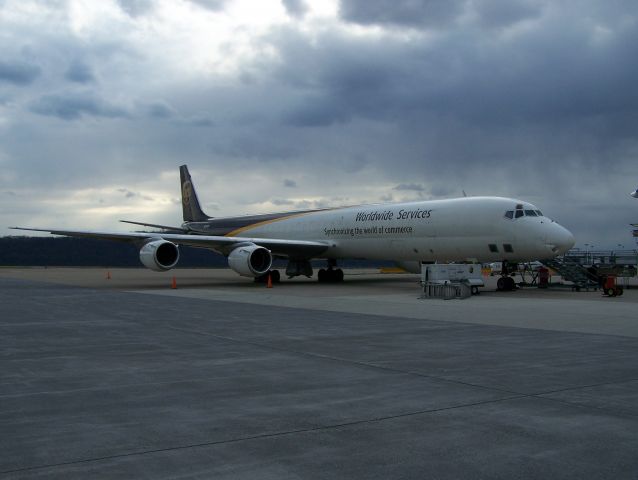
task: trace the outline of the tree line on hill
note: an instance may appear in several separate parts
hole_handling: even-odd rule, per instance
[[[139,257],[139,249],[132,244],[87,238],[53,237],[31,237],[9,236],[0,238],[0,265],[7,266],[97,266],[120,267],[142,267]],[[213,251],[188,247],[180,247],[179,267],[198,267],[223,268],[228,265],[225,257]]]

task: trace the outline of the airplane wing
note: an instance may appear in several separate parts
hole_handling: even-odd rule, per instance
[[[267,248],[275,255],[304,258],[312,258],[322,253],[330,247],[330,243],[324,242],[280,239],[236,237],[179,234],[156,232],[134,232],[128,233],[97,231],[82,231],[13,227],[11,229],[31,231],[46,232],[56,235],[92,238],[143,244],[149,241],[163,239],[181,245],[211,249],[226,254],[241,244],[252,243]]]

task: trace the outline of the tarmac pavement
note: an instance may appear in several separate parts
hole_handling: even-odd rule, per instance
[[[230,277],[226,271],[178,271],[178,290],[141,270],[114,270],[108,282],[100,269],[0,269],[0,478],[481,478],[636,478],[638,467],[638,343],[635,325],[636,290],[618,299],[602,298],[599,292],[521,290],[504,296],[491,291],[463,301],[419,300],[413,277],[352,274],[342,286],[296,282],[268,288]]]

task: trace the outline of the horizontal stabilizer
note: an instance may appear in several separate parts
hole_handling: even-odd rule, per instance
[[[132,221],[120,220],[120,222],[125,223],[136,225],[145,226],[155,228],[159,228],[168,231],[181,232],[186,233],[188,230],[181,227],[176,227],[163,225]]]

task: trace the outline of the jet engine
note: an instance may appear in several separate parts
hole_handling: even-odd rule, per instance
[[[230,252],[228,259],[229,267],[241,276],[256,277],[263,275],[270,270],[272,263],[272,256],[269,250],[255,244],[250,243],[239,246]]]
[[[154,271],[160,272],[169,270],[177,265],[179,258],[179,250],[177,245],[165,240],[156,240],[145,244],[141,249],[139,254],[141,263],[146,267]]]

